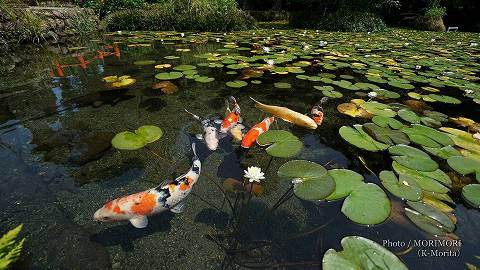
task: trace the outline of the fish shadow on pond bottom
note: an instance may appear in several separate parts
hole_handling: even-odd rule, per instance
[[[120,245],[125,252],[131,252],[134,248],[134,241],[159,232],[169,232],[171,229],[171,221],[174,216],[174,214],[170,212],[166,212],[161,214],[149,217],[149,225],[143,229],[134,228],[129,222],[120,225],[107,228],[91,236],[90,240],[105,246],[111,246]]]

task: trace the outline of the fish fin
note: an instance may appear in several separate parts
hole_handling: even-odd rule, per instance
[[[218,133],[217,138],[218,136],[219,141],[220,140],[228,136],[227,133]]]
[[[186,203],[182,201],[182,202],[179,203],[172,208],[170,208],[170,211],[174,213],[182,213],[184,210],[185,204]]]
[[[213,121],[215,122],[214,123],[216,124],[220,124],[224,121],[221,119],[217,119]]]
[[[234,127],[236,127],[241,130],[245,129],[246,127],[242,124],[238,124]]]
[[[243,123],[243,117],[239,117],[238,123]]]
[[[203,140],[203,134],[196,134],[195,137],[200,140]]]
[[[250,99],[254,101],[255,103],[259,103],[262,104],[253,98],[251,96]]]
[[[133,218],[132,218],[129,220],[132,225],[136,228],[143,228],[147,227],[148,223],[148,218],[145,216],[137,216]]]

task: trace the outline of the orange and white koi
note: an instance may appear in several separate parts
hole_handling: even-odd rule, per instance
[[[274,122],[275,118],[273,117],[269,117],[267,118],[253,126],[245,135],[242,140],[241,145],[242,147],[246,148],[250,148],[256,141],[258,137],[259,136],[265,132],[269,130],[271,124]]]
[[[235,98],[232,96],[228,99],[234,104],[234,108],[232,112],[227,105],[227,109],[229,112],[225,119],[222,122],[220,128],[220,132],[225,133],[226,133],[233,127],[238,123],[241,122],[240,117],[241,112],[240,107],[237,102]]]
[[[320,104],[314,106],[311,110],[311,116],[312,118],[319,127],[321,125],[323,121],[324,115],[323,107],[321,105],[327,101],[328,99],[329,98],[325,97],[321,99]]]
[[[214,120],[207,119],[203,119],[200,117],[192,113],[185,109],[185,112],[189,113],[191,115],[197,120],[201,122],[203,129],[203,134],[196,137],[199,139],[203,140],[209,150],[214,151],[218,148],[220,138],[222,137],[219,135],[217,126]]]
[[[285,121],[293,124],[311,129],[316,129],[318,126],[313,119],[308,116],[292,110],[288,108],[279,106],[267,105],[259,102],[252,98],[251,99],[256,103],[255,107],[263,111],[271,114]]]
[[[163,212],[168,211],[176,213],[182,213],[184,206],[184,200],[190,193],[194,185],[199,178],[201,170],[201,163],[195,152],[195,144],[191,144],[194,156],[191,168],[187,173],[164,185],[163,184],[148,190],[123,197],[115,199],[107,203],[101,208],[96,211],[93,218],[98,221],[105,222],[130,221],[133,226],[137,228],[145,228],[148,224],[147,216],[149,216]]]

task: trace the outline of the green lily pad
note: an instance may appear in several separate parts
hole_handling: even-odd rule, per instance
[[[401,82],[396,80],[391,80],[393,81],[389,81],[388,84],[394,87],[401,88],[401,89],[410,90],[415,88],[412,84],[406,83]]]
[[[292,160],[282,165],[279,169],[277,173],[279,177],[290,180],[295,179],[294,190],[295,195],[302,199],[314,201],[321,200],[330,195],[335,189],[335,182],[324,167],[316,163],[304,160]]]
[[[140,61],[136,61],[132,64],[139,66],[151,65],[155,64],[155,61],[153,60],[138,60]]]
[[[422,230],[436,236],[442,236],[447,234],[447,232],[440,223],[431,218],[409,208],[405,208],[405,213],[409,220]]]
[[[430,147],[438,148],[444,146],[452,145],[455,143],[449,137],[448,135],[444,133],[433,128],[417,124],[413,124],[410,128],[405,128],[401,129],[404,133],[408,135],[409,139],[413,142],[419,144],[423,146]]]
[[[194,79],[196,80],[194,81],[202,83],[207,83],[211,82],[215,80],[215,78],[211,77],[203,76],[201,76]]]
[[[165,56],[164,59],[172,60],[181,58],[179,56],[175,56],[169,55],[170,56]]]
[[[281,89],[290,89],[292,87],[290,83],[282,82],[276,82],[278,83],[274,83],[274,87]]]
[[[368,112],[372,114],[387,117],[394,117],[397,113],[391,109],[388,105],[374,101],[370,101],[362,104],[360,106]]]
[[[379,270],[408,270],[404,263],[394,254],[381,245],[369,239],[358,236],[347,236],[342,239],[341,244],[344,250],[338,252],[333,249],[327,250],[322,260],[322,270],[368,270],[372,269]]]
[[[461,104],[461,102],[459,99],[452,97],[444,95],[433,94],[429,94],[428,97],[436,101],[451,104]]]
[[[343,97],[343,94],[341,92],[332,90],[323,90],[322,93],[324,96],[332,98],[339,98]]]
[[[479,181],[480,183],[480,161],[479,161],[469,158],[461,156],[455,156],[448,158],[447,162],[449,166],[457,172],[463,175],[467,175],[470,174],[475,173],[477,181]]]
[[[151,125],[146,125],[138,128],[135,132],[135,133],[143,138],[147,143],[151,143],[156,141],[162,137],[163,133],[163,132],[159,127]]]
[[[461,153],[451,145],[450,145],[439,148],[435,148],[423,146],[424,149],[428,152],[434,155],[443,159],[448,159],[449,157],[456,156],[461,156]]]
[[[226,82],[226,85],[229,87],[236,88],[240,88],[248,85],[248,83],[244,81],[238,80],[234,80],[236,81],[230,81]]]
[[[271,145],[265,149],[270,156],[285,158],[292,157],[296,155],[301,151],[303,147],[303,143],[296,136],[291,133],[287,131],[281,130],[269,130],[261,134],[257,139],[257,143],[262,146]]]
[[[408,122],[416,124],[420,123],[421,119],[416,113],[410,110],[406,109],[402,109],[398,111],[398,116],[402,119]]]
[[[398,175],[406,175],[414,179],[421,188],[425,191],[434,192],[440,194],[444,194],[450,191],[450,189],[443,185],[451,185],[451,181],[449,177],[443,171],[439,170],[431,172],[424,172],[413,170],[401,165],[397,162],[393,160],[392,166],[395,171]]]
[[[404,145],[395,145],[397,146],[392,146],[388,149],[390,154],[394,155],[392,158],[400,164],[408,168],[415,170],[430,172],[438,169],[438,165],[435,161],[431,159],[429,155],[422,151],[416,148],[410,146]]]
[[[143,137],[139,135],[129,131],[125,131],[119,133],[115,135],[111,142],[113,146],[114,147],[121,150],[136,150],[141,148],[147,144],[147,143]]]
[[[462,195],[465,200],[466,201],[471,205],[476,208],[480,208],[480,184],[471,184],[464,186],[462,189]]]
[[[364,177],[360,174],[354,171],[346,169],[333,169],[328,171],[329,175],[334,179],[335,183],[335,189],[333,193],[326,197],[327,200],[335,200],[343,198],[349,195],[354,189],[363,184]]]
[[[373,123],[367,123],[363,125],[364,130],[371,136],[377,140],[383,143],[391,145],[398,144],[409,144],[410,142],[407,136],[402,132],[398,130],[391,129],[387,127],[380,127]]]
[[[381,116],[375,115],[372,119],[373,122],[377,125],[384,128],[389,127],[393,129],[399,129],[403,127],[403,124],[399,121],[393,118]]]
[[[373,91],[376,93],[377,93],[377,98],[386,99],[395,99],[400,97],[400,93],[399,95],[398,93],[383,89],[377,89]]]
[[[180,78],[184,76],[185,75],[181,72],[163,72],[155,75],[155,79],[156,78],[160,80],[171,80]]]
[[[415,180],[411,178],[406,175],[400,175],[399,180],[396,176],[392,171],[382,171],[379,176],[381,180],[384,187],[391,193],[397,197],[407,200],[414,201],[418,201],[422,198],[423,194],[422,190]]]
[[[365,150],[375,152],[384,150],[388,148],[388,145],[376,141],[371,137],[363,130],[361,125],[354,125],[354,128],[346,126],[342,126],[339,130],[339,133],[342,138],[351,144]]]
[[[419,213],[424,215],[438,222],[442,225],[442,228],[448,232],[453,232],[455,228],[455,226],[451,220],[446,214],[434,207],[430,205],[423,202],[417,202],[407,201],[407,205],[412,209]]]
[[[343,203],[341,210],[349,219],[359,224],[370,225],[378,224],[384,221],[389,217],[391,209],[390,201],[383,190],[375,184],[371,183],[360,185],[360,186],[353,190]]]

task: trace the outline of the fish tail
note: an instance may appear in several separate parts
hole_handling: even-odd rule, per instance
[[[255,107],[260,109],[264,107],[265,105],[262,103],[258,101],[251,97],[249,98],[254,101],[256,103],[255,106]]]
[[[191,115],[193,116],[191,117],[193,117],[197,120],[201,121],[201,118],[198,116],[190,112],[186,109],[184,109],[184,111]]]
[[[196,144],[194,143],[192,143],[192,150],[194,157],[193,157],[195,160],[199,158],[198,157],[196,151]]]

